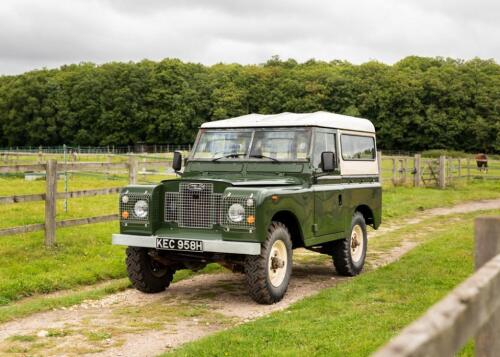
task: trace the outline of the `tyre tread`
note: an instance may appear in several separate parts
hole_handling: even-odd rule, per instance
[[[362,268],[358,269],[354,266],[350,258],[350,238],[345,238],[333,242],[332,256],[334,265],[336,270],[338,274],[345,276],[353,276],[357,275],[361,272]],[[363,229],[366,231],[366,224],[363,215],[359,212],[355,212],[352,219],[352,222],[361,219],[364,225]]]
[[[149,270],[146,259],[149,259],[147,252],[144,248],[128,247],[126,251],[126,265],[129,278],[134,288],[145,293],[157,293],[165,290],[170,284],[173,279],[173,277],[175,270],[167,268],[166,276],[160,279],[152,275]]]
[[[266,267],[268,251],[271,247],[271,237],[276,230],[282,229],[286,231],[289,245],[291,247],[291,242],[289,230],[283,223],[273,221],[269,226],[266,239],[263,243],[260,255],[251,256],[247,256],[245,260],[245,269],[246,281],[249,293],[252,299],[258,303],[263,304],[272,304],[281,300],[286,290],[286,288],[282,296],[275,296],[270,290],[267,282]]]

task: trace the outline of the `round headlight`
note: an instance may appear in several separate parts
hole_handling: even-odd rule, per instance
[[[121,199],[122,203],[127,204],[129,200],[129,197],[127,195],[123,195]]]
[[[134,208],[134,215],[139,218],[145,218],[148,214],[148,205],[147,201],[143,200],[139,200],[135,203]]]
[[[241,222],[243,221],[244,217],[245,211],[244,207],[240,204],[236,203],[231,205],[228,211],[228,216],[231,221],[236,223]]]

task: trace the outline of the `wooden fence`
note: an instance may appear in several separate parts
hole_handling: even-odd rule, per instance
[[[108,173],[113,170],[128,170],[130,184],[136,183],[139,172],[139,167],[161,166],[166,168],[169,163],[167,159],[163,161],[145,161],[150,158],[144,157],[141,162],[138,156],[130,155],[127,162],[75,162],[57,163],[53,158],[45,163],[31,164],[20,164],[0,166],[0,174],[11,173],[45,171],[47,178],[47,185],[45,193],[27,195],[17,195],[5,197],[0,197],[0,204],[14,204],[24,202],[45,201],[45,223],[0,229],[0,237],[3,236],[45,230],[45,243],[49,246],[55,242],[55,230],[59,227],[66,227],[114,220],[118,218],[116,214],[68,220],[56,222],[55,215],[56,200],[70,198],[111,194],[115,194],[119,191],[119,187],[68,192],[56,192],[57,172],[77,172],[93,170],[104,171]],[[471,172],[474,167],[473,159],[448,159],[443,156],[438,159],[423,158],[418,154],[413,157],[391,156],[384,156],[379,152],[380,181],[388,180],[387,173],[393,184],[410,184],[416,187],[434,185],[443,188],[449,183],[458,178],[470,178],[475,176]],[[495,175],[488,178],[496,178]],[[388,161],[390,165],[386,165]]]
[[[99,162],[58,164],[56,160],[51,159],[46,164],[0,166],[0,173],[15,173],[24,172],[45,171],[46,175],[46,192],[38,194],[19,195],[0,197],[0,204],[15,204],[25,202],[45,201],[45,222],[43,223],[14,227],[0,229],[0,237],[10,235],[39,231],[45,230],[45,246],[53,246],[56,240],[56,229],[61,228],[110,221],[118,219],[118,214],[114,214],[80,218],[61,221],[56,221],[56,200],[68,198],[85,197],[100,195],[115,194],[119,192],[122,187],[115,187],[75,191],[69,192],[57,192],[57,182],[58,172],[69,171],[110,170],[128,170],[129,183],[134,184],[137,182],[139,163],[142,167],[149,166],[158,166],[167,167],[170,163],[166,161],[156,162],[139,162],[135,156],[130,156],[128,162],[122,163],[103,163]]]
[[[476,273],[460,285],[444,298],[433,306],[419,319],[407,327],[395,338],[373,355],[377,357],[416,356],[437,357],[454,356],[471,338],[475,338],[475,356],[491,357],[500,355],[500,217],[482,217],[475,220],[475,261]]]
[[[415,187],[426,186],[435,186],[440,188],[444,188],[456,180],[464,179],[469,180],[473,178],[493,179],[500,180],[500,160],[489,160],[489,171],[479,171],[476,166],[476,161],[471,158],[448,158],[444,156],[437,158],[423,158],[420,154],[416,154],[412,157],[408,156],[383,156],[379,151],[379,158],[380,176],[382,181],[389,181],[394,185],[411,185]]]

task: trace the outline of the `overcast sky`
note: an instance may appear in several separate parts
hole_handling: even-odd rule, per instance
[[[207,64],[222,62],[263,63],[273,55],[305,61],[311,58],[325,60],[342,59],[358,64],[371,59],[392,63],[408,55],[439,56],[469,59],[475,57],[500,59],[500,0],[284,0],[65,0],[1,0],[0,5],[0,74],[14,74],[41,67],[53,68],[64,64],[85,61],[100,63],[111,61],[138,61],[145,58],[156,60],[168,57]]]

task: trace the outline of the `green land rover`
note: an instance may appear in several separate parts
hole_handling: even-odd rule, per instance
[[[381,223],[381,195],[374,126],[369,120],[324,112],[303,114],[285,113],[274,115],[250,114],[235,118],[204,123],[201,127],[191,153],[184,161],[179,152],[175,153],[172,166],[181,178],[174,180],[166,180],[156,185],[130,185],[121,190],[119,199],[120,217],[120,233],[112,236],[113,244],[127,246],[126,263],[129,277],[134,287],[143,292],[152,293],[163,291],[170,283],[176,270],[183,269],[199,270],[211,262],[216,262],[234,271],[245,273],[250,296],[258,303],[269,304],[281,301],[287,289],[292,271],[292,251],[296,248],[303,248],[332,256],[336,271],[342,275],[353,276],[360,273],[364,264],[367,247],[367,224],[377,229]]]

